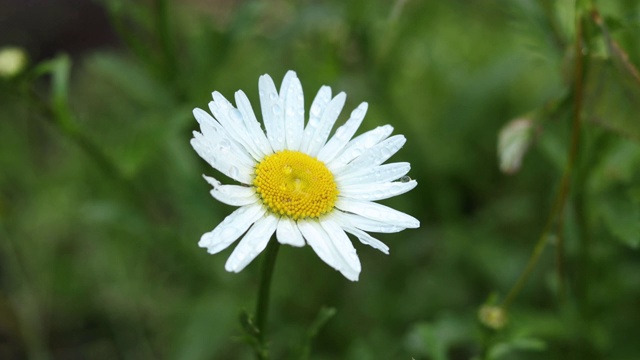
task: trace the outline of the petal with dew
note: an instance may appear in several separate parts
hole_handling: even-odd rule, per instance
[[[264,250],[276,229],[278,220],[273,216],[267,216],[263,217],[255,222],[244,237],[240,241],[228,259],[225,265],[225,270],[238,273],[242,270]]]
[[[352,213],[357,214],[370,219],[407,228],[418,228],[420,224],[417,219],[409,215],[386,206],[373,202],[353,199],[339,198],[336,203],[336,207],[341,210]]]
[[[327,264],[342,273],[345,269],[344,260],[337,254],[333,245],[326,232],[316,220],[303,220],[298,222],[298,227],[304,238],[320,258],[322,260]]]
[[[235,95],[236,103],[243,120],[248,133],[248,137],[253,140],[260,153],[260,158],[255,160],[261,160],[265,155],[273,152],[270,144],[256,117],[252,107],[248,98],[243,91],[237,91]]]
[[[340,272],[351,281],[357,281],[361,270],[361,265],[355,249],[352,243],[342,228],[335,222],[328,218],[326,218],[319,221],[320,225],[328,235],[336,253],[338,253],[342,261],[343,266],[341,268]]]
[[[232,139],[238,143],[251,155],[254,160],[260,158],[259,151],[254,140],[247,136],[247,130],[241,114],[224,96],[218,92],[214,92],[212,94],[214,101],[209,102],[209,109],[218,121],[224,128]]]
[[[298,228],[296,223],[293,219],[282,216],[279,220],[276,232],[276,236],[278,240],[281,244],[286,244],[297,247],[301,247],[305,245],[303,237]]]
[[[368,104],[364,101],[354,110],[352,112],[347,122],[338,128],[333,136],[323,147],[318,154],[318,159],[326,163],[334,159],[337,154],[346,146],[361,124],[368,109]]]
[[[389,182],[400,178],[408,173],[411,168],[410,164],[406,162],[401,162],[399,163],[394,163],[384,164],[379,166],[369,167],[355,171],[349,172],[345,172],[339,175],[336,175],[336,182],[342,186],[346,186],[360,184],[375,184]]]
[[[354,171],[365,168],[377,166],[383,163],[396,153],[402,147],[406,141],[406,138],[402,135],[395,135],[383,141],[368,149],[361,155],[342,168],[335,171],[338,174]]]
[[[215,199],[223,203],[234,206],[242,206],[252,204],[259,200],[253,187],[233,185],[222,185],[219,181],[212,177],[204,176],[205,180],[214,187],[210,192]]]
[[[368,232],[385,233],[396,233],[406,229],[406,227],[399,226],[397,225],[370,219],[356,214],[350,213],[346,213],[341,211],[337,211],[331,215],[335,217],[342,223],[349,224],[354,227]]]
[[[373,237],[364,231],[348,225],[341,224],[346,232],[348,232],[357,237],[361,243],[372,247],[388,255],[389,253],[389,247],[381,241]]]
[[[325,144],[334,125],[346,101],[346,94],[342,92],[334,97],[327,105],[323,113],[318,126],[312,137],[307,140],[307,147],[305,152],[311,156],[316,157],[318,153]]]
[[[340,196],[347,198],[372,201],[381,200],[389,198],[406,193],[416,187],[418,183],[414,180],[406,182],[390,182],[378,184],[358,184],[340,187]]]
[[[270,76],[265,74],[260,77],[259,82],[259,94],[264,123],[268,139],[274,151],[279,151],[285,149],[284,122],[282,104],[282,100],[278,94],[274,82]]]
[[[302,87],[299,79],[298,79],[293,72],[293,77],[290,81],[290,83],[284,95],[284,106],[285,108],[284,117],[286,141],[287,150],[299,150],[302,138],[304,125],[304,99]]]
[[[393,132],[393,127],[389,125],[384,125],[364,133],[350,141],[344,149],[337,155],[335,159],[326,164],[334,173],[346,165],[369,149],[388,137]]]
[[[250,154],[243,145],[239,143],[229,135],[228,131],[215,119],[209,114],[201,109],[197,108],[192,111],[201,126],[201,132],[205,139],[209,141],[211,144],[215,144],[216,155],[220,155],[224,156],[231,151],[237,160],[246,166],[253,167],[254,161]]]
[[[233,154],[226,154],[226,156],[222,156],[219,151],[220,146],[227,146],[219,143],[212,143],[211,139],[206,139],[201,133],[193,132],[194,138],[191,139],[191,144],[195,151],[214,168],[231,178],[245,184],[251,184],[253,169],[242,164],[238,157]]]
[[[225,218],[216,228],[202,236],[198,244],[201,247],[206,248],[210,254],[215,254],[225,249],[236,240],[257,220],[264,215],[265,211],[261,204],[254,204],[245,206],[239,208]]]
[[[322,86],[316,95],[312,103],[309,114],[309,120],[303,132],[300,150],[305,153],[308,153],[308,145],[320,126],[322,115],[332,98],[332,92],[330,87],[326,86]]]

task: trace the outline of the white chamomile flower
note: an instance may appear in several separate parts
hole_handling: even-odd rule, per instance
[[[280,243],[300,247],[308,243],[322,260],[352,281],[358,280],[361,267],[356,251],[346,233],[352,234],[362,242],[388,254],[389,247],[366,232],[391,233],[419,226],[419,221],[412,216],[374,202],[407,192],[418,184],[415,180],[405,181],[411,164],[405,162],[382,164],[402,147],[406,140],[402,135],[390,136],[393,129],[390,125],[381,126],[352,139],[367,112],[367,103],[360,104],[351,114],[350,118],[329,138],[330,133],[345,103],[346,95],[342,92],[333,97],[330,87],[321,87],[311,106],[308,122],[305,127],[303,91],[295,72],[290,71],[285,75],[279,93],[270,75],[262,75],[259,80],[259,90],[265,135],[244,92],[235,92],[235,107],[218,92],[214,92],[209,107],[213,116],[197,107],[193,112],[202,132],[194,132],[191,143],[196,152],[214,168],[243,185],[226,185],[211,177],[204,177],[213,187],[211,194],[215,199],[238,208],[213,230],[202,236],[198,244],[212,254],[220,252],[242,237],[225,264],[226,271],[239,272],[264,250],[274,233]]]

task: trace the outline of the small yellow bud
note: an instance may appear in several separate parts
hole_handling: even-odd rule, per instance
[[[507,314],[503,308],[499,306],[491,305],[483,305],[480,309],[478,313],[478,317],[481,323],[486,326],[490,328],[495,330],[499,330],[503,328],[506,324],[508,320]]]
[[[6,78],[10,78],[15,76],[24,70],[27,64],[27,55],[25,51],[21,48],[17,47],[5,47],[0,49],[0,77]]]

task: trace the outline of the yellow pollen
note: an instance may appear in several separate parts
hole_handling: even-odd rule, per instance
[[[307,218],[316,218],[332,210],[338,195],[337,187],[333,176],[324,163],[308,155],[298,151],[284,150],[267,156],[256,166],[255,173],[254,185],[264,204],[274,213],[290,217],[295,220]]]

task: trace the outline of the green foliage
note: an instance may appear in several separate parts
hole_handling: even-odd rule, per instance
[[[389,123],[409,140],[393,161],[409,161],[419,185],[411,194],[384,202],[421,219],[421,229],[378,236],[391,247],[389,256],[355,243],[364,268],[359,282],[350,283],[324,264],[309,248],[282,247],[275,267],[267,347],[270,358],[337,359],[634,359],[640,351],[636,338],[640,322],[640,149],[639,4],[635,1],[429,1],[225,2],[173,1],[136,2],[103,0],[102,4],[120,38],[121,45],[46,58],[15,79],[0,84],[0,358],[250,359],[258,330],[250,313],[236,314],[255,305],[261,258],[238,275],[223,271],[228,251],[212,256],[196,246],[200,235],[216,226],[232,209],[211,199],[201,174],[218,176],[188,145],[197,124],[190,113],[194,107],[206,108],[213,89],[232,99],[234,91],[243,89],[258,112],[257,76],[267,72],[279,80],[288,68],[296,71],[302,82],[307,110],[318,87],[326,84],[349,95],[340,122],[363,100],[370,104],[361,132]],[[532,121],[521,168],[509,176],[499,171],[496,145],[500,129],[518,117]],[[478,323],[478,312],[490,293],[499,306],[525,268],[536,242],[541,237],[545,248],[529,277],[507,308],[509,322],[497,331]],[[562,187],[563,174],[568,174],[566,201],[542,232]],[[579,127],[573,123],[580,88]],[[579,135],[575,156],[570,151],[573,135]]]

